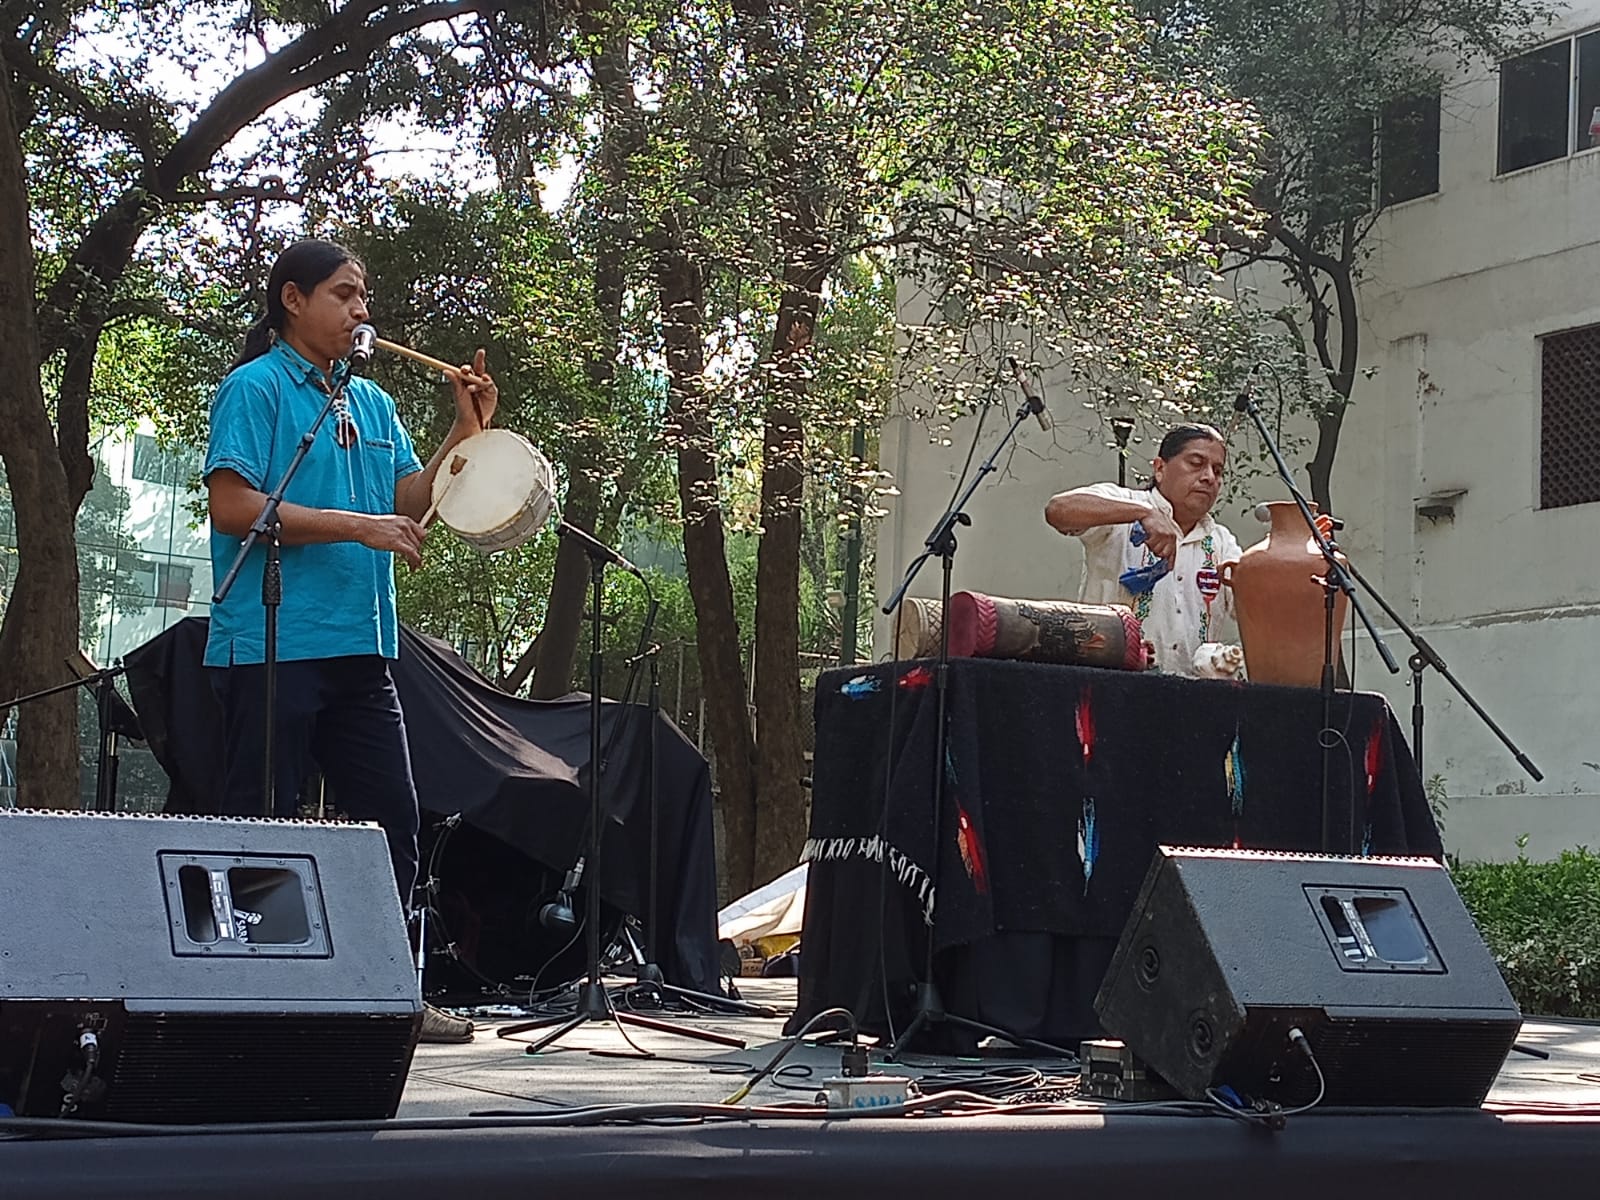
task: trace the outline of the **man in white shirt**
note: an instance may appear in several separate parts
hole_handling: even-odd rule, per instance
[[[1240,559],[1241,549],[1233,534],[1209,514],[1219,494],[1227,452],[1221,433],[1208,425],[1182,425],[1167,432],[1153,462],[1154,486],[1143,491],[1106,483],[1055,494],[1044,508],[1047,522],[1062,534],[1080,538],[1086,554],[1081,600],[1086,603],[1126,605],[1140,618],[1146,640],[1154,646],[1157,665],[1164,673],[1197,674],[1195,655],[1203,644],[1236,639],[1218,635],[1233,619],[1232,594],[1219,583],[1222,564]],[[1163,562],[1167,572],[1148,588],[1136,576],[1158,573]],[[1124,583],[1125,575],[1136,583],[1132,590]]]

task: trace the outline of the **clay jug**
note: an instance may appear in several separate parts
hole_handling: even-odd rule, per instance
[[[1327,567],[1294,501],[1267,503],[1272,523],[1266,539],[1244,551],[1238,562],[1222,565],[1222,583],[1232,588],[1249,681],[1313,687],[1320,685],[1325,649],[1325,592],[1319,580]],[[1349,599],[1339,591],[1335,607],[1335,668],[1339,660],[1339,632],[1344,628]]]

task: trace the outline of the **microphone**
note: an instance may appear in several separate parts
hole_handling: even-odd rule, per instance
[[[1008,355],[1006,360],[1016,379],[1029,408],[1035,416],[1042,430],[1049,433],[1053,428],[1053,422],[1045,406],[1042,398],[1034,388],[1032,383],[1015,358]]]
[[[360,366],[366,366],[371,360],[377,335],[374,327],[368,323],[361,323],[352,332],[352,342],[349,356],[353,364]]]
[[[606,545],[585,531],[561,519],[557,525],[557,531],[560,536],[570,538],[581,545],[587,554],[637,575],[642,575],[641,570],[619,552]]]
[[[1256,521],[1265,524],[1271,524],[1270,504],[1264,502],[1256,505],[1253,510],[1253,515]],[[1338,531],[1345,528],[1345,522],[1341,519],[1331,517],[1331,525],[1333,530]]]

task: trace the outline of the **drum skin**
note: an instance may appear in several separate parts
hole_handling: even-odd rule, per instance
[[[490,429],[465,439],[454,448],[451,456],[465,459],[465,465],[456,474],[442,468],[434,478],[432,498],[441,522],[484,555],[518,546],[530,540],[548,521],[554,508],[553,471],[547,459],[526,439],[510,430]]]

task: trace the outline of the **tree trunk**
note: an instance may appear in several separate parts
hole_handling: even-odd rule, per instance
[[[1314,456],[1307,468],[1313,498],[1323,513],[1332,513],[1331,478],[1344,418],[1353,389],[1359,354],[1360,326],[1352,273],[1346,264],[1336,263],[1323,269],[1333,283],[1335,298],[1334,312],[1339,328],[1338,361],[1330,372],[1330,383],[1339,399],[1318,420],[1318,437]],[[1318,349],[1330,363],[1332,358],[1325,345]]]
[[[1314,457],[1306,467],[1314,501],[1323,513],[1332,513],[1331,476],[1345,413],[1351,397],[1359,360],[1360,328],[1355,283],[1356,239],[1354,225],[1348,218],[1341,229],[1341,253],[1338,258],[1317,249],[1319,230],[1310,228],[1300,233],[1288,229],[1279,217],[1271,223],[1272,234],[1292,258],[1291,278],[1301,291],[1310,310],[1313,343],[1336,399],[1318,419],[1318,437]],[[1334,291],[1331,310],[1317,277],[1325,276]],[[1331,326],[1336,320],[1338,328],[1337,354],[1330,338]]]
[[[44,403],[39,375],[40,345],[35,306],[35,275],[24,165],[9,86],[0,86],[0,380],[0,455],[7,472],[16,519],[19,566],[0,629],[0,696],[7,700],[66,681],[65,658],[78,648],[79,603],[77,558],[67,475]],[[28,704],[18,715],[18,803],[27,807],[64,808],[77,804],[79,752],[76,691]]]
[[[544,626],[540,631],[530,695],[532,699],[555,699],[571,691],[589,583],[588,558],[579,544],[564,538],[557,555]],[[599,490],[591,474],[576,464],[569,474],[569,488],[562,515],[567,522],[592,534],[599,506]]]
[[[712,429],[704,392],[703,276],[697,265],[677,247],[662,248],[656,260],[663,336],[671,379],[668,435],[675,445],[688,583],[696,614],[697,655],[705,687],[706,725],[716,757],[720,807],[723,819],[725,878],[732,895],[742,895],[754,886],[757,817],[754,742],[748,718],[741,645],[727,561]]]
[[[600,199],[592,294],[602,333],[585,367],[589,382],[597,393],[609,393],[614,387],[621,336],[621,312],[625,294],[627,226],[618,214],[626,210],[626,145],[631,144],[633,101],[627,67],[627,34],[614,9],[594,7],[579,13],[584,32],[598,43],[590,58],[594,79],[603,101],[602,140],[598,157],[604,188]],[[576,543],[565,541],[558,552],[545,621],[540,637],[530,697],[549,700],[570,692],[590,579],[588,557]],[[596,450],[580,450],[587,461],[570,463],[568,496],[563,515],[568,522],[593,535],[601,514],[602,500]]]
[[[799,577],[805,445],[801,412],[808,371],[806,362],[812,344],[826,268],[805,257],[813,250],[815,223],[808,205],[796,199],[797,226],[786,240],[791,245],[774,336],[773,388],[765,417],[761,498],[762,533],[757,566],[755,673],[758,808],[755,851],[757,883],[774,878],[795,865],[806,835],[803,744],[799,678]]]

